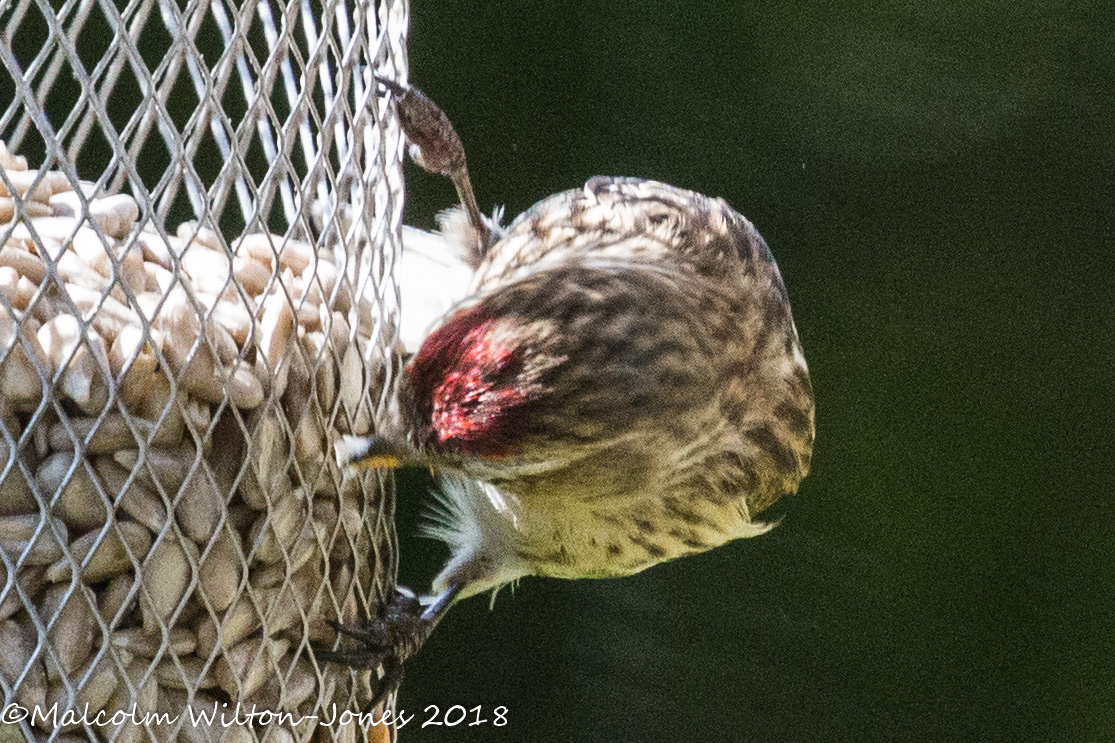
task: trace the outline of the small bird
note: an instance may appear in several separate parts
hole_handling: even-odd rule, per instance
[[[423,602],[404,589],[363,627],[336,627],[361,645],[318,654],[355,667],[385,669],[377,700],[397,686],[405,660],[416,652],[454,602],[532,576],[595,578],[626,576],[663,562],[769,530],[759,515],[783,495],[795,492],[809,470],[815,433],[812,385],[781,276],[766,243],[751,223],[721,200],[646,179],[602,177],[540,201],[504,228],[479,214],[459,138],[442,110],[415,88],[379,80],[393,94],[413,159],[426,169],[452,178],[464,206],[443,218],[441,242],[474,269],[467,295],[436,323],[405,366],[393,406],[373,438],[345,438],[337,457],[353,467],[426,466],[436,473],[440,501],[428,532],[449,544],[452,557],[433,583],[432,598]]]

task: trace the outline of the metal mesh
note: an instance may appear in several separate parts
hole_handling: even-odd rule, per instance
[[[191,0],[11,0],[0,5],[0,135],[0,470],[0,693],[5,704],[45,714],[0,720],[0,740],[209,741],[356,740],[360,728],[292,721],[362,706],[369,694],[368,677],[316,662],[309,645],[335,642],[327,620],[353,621],[374,609],[395,578],[395,552],[389,484],[374,473],[344,474],[333,461],[333,444],[343,433],[367,434],[392,382],[397,295],[392,279],[402,208],[401,136],[371,73],[404,78],[406,3]],[[199,710],[234,715],[233,725],[197,723]],[[243,718],[252,707],[289,718]]]

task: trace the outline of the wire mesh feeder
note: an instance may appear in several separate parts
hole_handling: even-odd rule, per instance
[[[308,646],[334,641],[326,620],[351,621],[373,609],[395,578],[390,492],[376,474],[345,475],[334,464],[331,444],[343,433],[366,433],[391,384],[396,293],[391,277],[402,209],[401,136],[376,93],[371,71],[398,76],[405,64],[406,3],[223,2],[14,0],[0,5],[0,101],[9,101],[0,122],[0,331],[0,687],[4,701],[28,712],[0,720],[0,740],[211,741],[356,740],[357,726],[331,727],[297,719],[358,707],[368,700],[368,677],[316,663]],[[232,715],[241,711],[234,725],[196,721],[201,709]],[[288,717],[243,718],[252,707]]]

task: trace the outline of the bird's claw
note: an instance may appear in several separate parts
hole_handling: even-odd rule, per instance
[[[333,620],[327,620],[327,624],[339,634],[359,641],[367,648],[379,652],[385,652],[388,648],[388,634],[381,621],[377,620],[360,627],[347,626]]]
[[[477,244],[474,248],[477,264],[492,242],[492,231],[480,213],[468,173],[463,143],[448,117],[441,108],[416,87],[402,84],[377,74],[374,78],[382,88],[394,96],[400,125],[409,144],[408,151],[413,161],[428,172],[450,178],[453,183],[477,238]]]
[[[405,662],[419,650],[432,632],[437,621],[423,617],[423,607],[413,593],[400,587],[390,602],[383,604],[374,618],[359,626],[347,626],[328,619],[328,624],[342,636],[355,640],[358,644],[354,647],[340,647],[333,649],[314,647],[314,654],[318,660],[344,665],[354,669],[376,671],[382,668],[383,673],[367,709],[374,709],[385,698],[396,690],[402,680]]]
[[[407,88],[396,81],[384,76],[375,73],[373,76],[378,85],[383,87],[383,92],[377,91],[377,93],[382,94],[390,93],[397,96],[401,96],[406,93]]]
[[[466,163],[463,145],[449,118],[441,108],[416,87],[402,84],[376,74],[375,79],[380,86],[394,96],[400,124],[410,144],[409,152],[416,163],[429,172],[451,178],[456,182],[467,174]]]

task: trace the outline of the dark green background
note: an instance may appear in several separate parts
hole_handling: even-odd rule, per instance
[[[882,3],[414,2],[410,50],[411,78],[449,112],[464,140],[481,205],[506,204],[510,215],[596,174],[639,175],[723,197],[756,223],[774,249],[788,287],[816,389],[819,429],[813,475],[780,509],[785,521],[773,533],[617,581],[524,581],[516,594],[501,593],[493,613],[479,597],[457,607],[409,668],[399,704],[419,716],[401,736],[409,741],[1115,741],[1115,535],[1111,517],[1113,211],[1115,207],[1115,9],[1107,2],[888,2]],[[509,726],[416,729],[427,704],[509,706]],[[450,184],[411,168],[406,219],[423,227],[454,200]],[[434,542],[403,540],[402,576],[418,585],[429,580],[442,554]],[[401,530],[411,531],[419,480],[401,494]]]
[[[617,581],[524,581],[516,594],[502,593],[492,613],[480,597],[457,606],[409,668],[399,704],[417,717],[400,736],[412,741],[1115,741],[1115,529],[1112,517],[1113,210],[1115,206],[1115,11],[1110,2],[1031,1],[787,3],[543,2],[416,0],[412,13],[411,77],[450,113],[464,139],[481,205],[506,204],[512,216],[547,195],[601,174],[646,176],[725,198],[759,226],[780,262],[813,375],[819,409],[814,474],[780,508],[783,524],[770,534]],[[429,704],[509,708],[507,727],[418,728]],[[410,169],[407,220],[424,227],[454,199],[449,183]],[[445,555],[439,544],[403,538],[402,579],[423,589]],[[424,482],[411,473],[400,494],[400,530],[410,535]],[[85,34],[79,48],[96,61],[112,39],[103,23]],[[44,44],[46,28],[30,14],[13,38],[16,46]],[[47,105],[70,106],[77,91],[72,82],[58,87]],[[95,174],[106,150],[93,145],[80,169]],[[0,94],[10,101],[14,85],[4,78]]]

